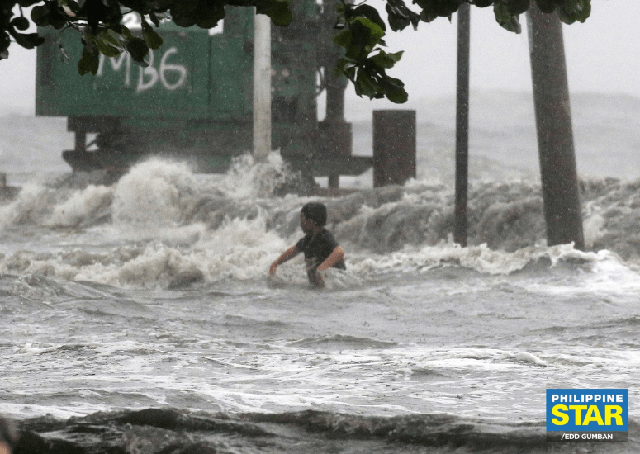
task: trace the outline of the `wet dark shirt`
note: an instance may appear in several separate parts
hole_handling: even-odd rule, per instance
[[[296,249],[300,252],[304,253],[307,264],[316,267],[323,263],[338,245],[333,235],[329,231],[325,230],[317,234],[308,234],[299,241],[296,245]],[[344,259],[342,259],[335,264],[334,267],[342,269],[346,269]]]

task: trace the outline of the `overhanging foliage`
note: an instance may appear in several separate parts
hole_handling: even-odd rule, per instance
[[[14,41],[24,48],[31,49],[43,43],[43,38],[34,32],[28,32],[32,25],[57,29],[76,28],[83,45],[83,53],[78,63],[79,74],[96,73],[100,54],[113,57],[127,50],[136,62],[144,66],[149,49],[158,49],[162,44],[162,39],[155,30],[161,18],[167,15],[179,26],[213,27],[226,16],[224,6],[255,7],[258,13],[269,15],[275,25],[286,26],[294,19],[288,0],[0,0],[0,59],[7,58],[9,45]],[[377,10],[365,2],[353,3],[341,0],[336,3],[335,13],[336,43],[344,48],[344,54],[335,70],[352,81],[358,95],[373,98],[386,98],[397,103],[405,102],[408,96],[401,81],[388,75],[387,71],[400,60],[402,52],[388,53],[384,51],[387,23],[393,31],[400,31],[409,26],[417,27],[420,22],[429,22],[441,17],[450,19],[464,1],[478,7],[493,7],[496,21],[507,30],[515,32],[520,31],[519,16],[528,10],[534,0],[414,0],[410,6],[403,0],[385,0],[386,22]],[[576,21],[584,22],[590,13],[590,0],[536,0],[538,7],[545,13],[556,13],[563,22],[570,24]],[[141,34],[135,34],[121,22],[125,13],[136,13],[140,16]],[[30,18],[24,11],[31,8]]]

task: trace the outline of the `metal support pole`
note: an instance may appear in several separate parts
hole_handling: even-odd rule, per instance
[[[79,129],[74,132],[74,148],[76,151],[80,151],[85,152],[86,150],[86,146],[87,134],[86,130],[82,129]]]
[[[271,136],[272,132],[271,119],[271,22],[268,16],[261,14],[254,14],[254,100],[253,104],[254,112],[254,159],[255,163],[267,162],[272,143]]]
[[[463,3],[458,10],[457,35],[457,102],[456,125],[456,167],[455,190],[455,205],[454,214],[455,218],[454,235],[454,242],[464,247],[467,247],[467,229],[468,153],[469,100],[470,48],[470,7],[469,3]]]
[[[341,126],[345,124],[344,117],[344,93],[345,89],[343,81],[330,74],[326,74],[326,109],[325,122],[327,125],[336,124],[336,127]],[[330,173],[328,184],[330,188],[339,188],[339,173]],[[325,71],[334,69],[326,67]]]

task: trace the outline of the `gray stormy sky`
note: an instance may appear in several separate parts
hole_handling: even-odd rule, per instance
[[[570,90],[576,92],[626,93],[640,98],[640,0],[592,0],[592,15],[584,24],[578,23],[564,27],[564,35]],[[389,33],[387,41],[389,51],[406,50],[403,59],[391,74],[402,79],[405,83],[410,96],[410,104],[424,98],[434,98],[451,95],[455,92],[456,76],[456,15],[451,22],[443,18],[429,24],[421,24],[417,32],[409,29],[399,33]],[[491,8],[472,8],[471,43],[471,89],[478,90],[532,91],[528,51],[528,39],[525,26],[522,34],[516,35],[501,29],[494,20]],[[35,51],[26,51],[13,44],[9,59],[0,62],[0,114],[9,112],[31,115],[35,112]],[[347,95],[347,118],[358,117],[373,109],[399,107],[384,101],[360,102],[351,88]]]
[[[624,93],[640,98],[640,0],[592,0],[592,14],[585,22],[562,26],[570,92],[584,92]],[[388,36],[387,43],[390,51],[405,50],[402,60],[392,74],[404,80],[409,96],[408,107],[415,108],[411,104],[427,97],[455,96],[456,82],[456,19],[455,15],[450,23],[447,19],[440,19],[428,24],[421,24],[417,33],[410,29]],[[499,90],[532,92],[528,40],[525,16],[520,16],[524,31],[519,35],[505,31],[495,21],[492,8],[472,8],[471,41],[471,71],[470,78],[471,90]],[[394,107],[390,102],[375,100],[371,103],[373,109]],[[347,105],[347,116],[356,115],[352,109],[351,114]],[[349,99],[356,98],[354,93]]]

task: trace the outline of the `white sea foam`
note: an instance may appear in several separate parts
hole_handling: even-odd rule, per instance
[[[194,206],[195,201],[193,195],[199,186],[187,164],[173,163],[154,158],[135,166],[118,181],[113,197],[112,216],[114,223],[121,224],[146,225],[156,227],[173,226],[182,223],[184,213]]]
[[[3,416],[12,418],[18,420],[32,418],[46,415],[63,420],[75,417],[81,417],[86,415],[103,411],[108,411],[109,405],[102,405],[82,404],[70,405],[66,403],[62,405],[15,404],[9,403],[0,403],[0,412]]]
[[[155,158],[139,164],[112,186],[89,185],[82,189],[62,190],[36,184],[26,186],[16,201],[0,209],[0,218],[5,225],[20,224],[82,226],[85,230],[42,244],[37,251],[10,251],[0,266],[9,272],[41,273],[67,279],[87,280],[125,286],[167,286],[175,276],[185,273],[200,274],[205,282],[226,278],[244,280],[265,279],[270,263],[302,236],[298,226],[298,210],[310,198],[293,196],[280,198],[268,196],[285,174],[280,154],[272,152],[267,163],[255,166],[250,156],[240,156],[227,176],[208,178],[194,175],[188,166]],[[535,185],[495,183],[476,188],[474,202],[482,213],[475,239],[485,236],[495,245],[480,244],[462,248],[445,239],[450,234],[451,220],[447,212],[452,192],[437,182],[411,182],[408,188],[388,188],[326,201],[331,215],[331,229],[346,252],[347,273],[329,269],[326,273],[328,289],[348,289],[384,275],[421,275],[441,266],[472,270],[485,275],[507,276],[541,260],[550,262],[552,268],[563,262],[574,262],[589,277],[561,284],[536,282],[530,290],[545,292],[568,292],[574,286],[603,292],[637,288],[637,276],[619,256],[604,249],[598,252],[579,252],[570,245],[546,247],[542,238],[535,244],[508,250],[499,247],[505,236],[519,241],[504,240],[510,245],[531,243],[538,233],[523,230],[525,237],[520,236],[520,223],[529,220],[527,210],[536,204]],[[605,197],[589,205],[591,223],[587,222],[587,238],[591,243],[612,235],[608,224],[614,215],[600,216]],[[270,283],[273,287],[306,284],[306,278],[299,258],[280,267]],[[622,190],[615,185],[612,201],[630,210],[634,202],[631,188]],[[88,255],[68,254],[68,244],[93,249]],[[595,188],[607,194],[607,186]]]
[[[34,211],[42,210],[43,206],[43,196],[48,190],[37,179],[29,182],[22,187],[16,199],[9,204],[5,206],[0,207],[0,223],[3,225],[16,224],[28,221]]]
[[[519,352],[514,355],[517,360],[526,362],[530,362],[537,365],[542,366],[546,366],[549,364],[537,356],[529,352]]]
[[[219,188],[229,197],[245,199],[248,198],[253,199],[257,198],[270,197],[275,187],[284,181],[287,170],[280,154],[277,150],[268,154],[268,159],[266,163],[255,163],[252,154],[245,154],[233,159],[231,168],[220,183]]]
[[[574,251],[570,245],[561,245],[550,248],[542,247],[525,248],[512,252],[498,251],[492,250],[483,245],[464,248],[457,245],[442,244],[435,246],[412,247],[406,246],[403,251],[373,256],[369,254],[357,254],[351,262],[353,267],[364,272],[370,270],[384,271],[399,270],[426,272],[435,267],[444,266],[459,266],[472,269],[482,273],[506,275],[521,269],[526,265],[542,257],[546,257],[555,262],[561,257],[571,255]]]
[[[265,279],[270,265],[281,253],[293,244],[295,239],[283,239],[275,231],[266,229],[266,218],[261,215],[251,220],[232,219],[225,221],[221,227],[213,231],[200,224],[154,230],[149,228],[138,231],[128,227],[109,230],[111,241],[144,240],[146,244],[121,245],[116,249],[89,251],[79,249],[74,252],[31,253],[27,251],[16,252],[1,262],[6,272],[37,273],[54,275],[64,279],[94,281],[112,285],[137,286],[166,286],[175,277],[185,273],[200,274],[205,281],[215,281],[225,278],[241,280]],[[400,276],[425,274],[437,268],[468,269],[490,276],[508,276],[541,259],[549,260],[550,271],[563,260],[580,260],[582,273],[572,280],[546,283],[542,280],[535,280],[528,287],[529,291],[561,293],[598,291],[611,294],[624,293],[640,289],[637,273],[624,266],[615,256],[607,251],[588,253],[575,250],[569,245],[527,248],[513,252],[495,251],[483,246],[464,248],[453,245],[406,247],[403,251],[386,254],[376,254],[346,251],[347,272],[331,269],[323,272],[329,289],[349,289],[390,274]],[[279,267],[270,285],[300,285],[306,282],[302,259],[298,257]]]
[[[174,248],[167,247],[161,244],[155,244],[146,247],[143,253],[131,260],[121,264],[112,264],[106,267],[101,264],[95,264],[82,270],[75,276],[75,280],[86,280],[100,282],[115,285],[155,286],[160,282],[165,285],[174,278],[184,273],[192,273],[198,270],[197,254],[186,255]]]
[[[49,221],[50,224],[58,226],[74,226],[80,224],[84,221],[93,217],[98,210],[103,209],[108,210],[111,203],[114,191],[113,187],[98,186],[90,185],[85,189],[74,192],[68,200],[56,206]]]

